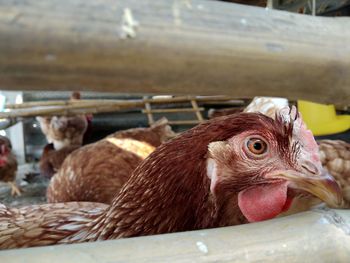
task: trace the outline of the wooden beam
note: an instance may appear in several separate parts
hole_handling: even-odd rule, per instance
[[[60,1],[9,0],[0,2],[0,89],[19,90],[90,90],[132,93],[177,94],[225,94],[236,97],[271,96],[283,96],[292,99],[306,99],[319,102],[328,102],[348,105],[350,99],[350,31],[343,29],[350,28],[350,21],[346,18],[315,17],[223,2],[195,0],[191,1],[111,0],[102,1],[90,0]]]
[[[230,227],[170,234],[152,236],[73,245],[66,245],[3,251],[0,252],[1,262],[12,263],[22,262],[31,263],[39,263],[43,262],[58,263],[82,262],[87,263],[128,262],[350,262],[350,238],[349,234],[350,226],[350,210],[317,210],[259,223]]]
[[[44,116],[69,115],[111,112],[123,110],[128,110],[146,106],[150,108],[143,111],[151,117],[151,124],[154,121],[151,113],[162,112],[171,112],[175,111],[179,112],[180,111],[175,109],[161,110],[152,110],[150,104],[173,104],[195,100],[204,104],[210,103],[218,103],[227,102],[234,105],[241,105],[245,102],[241,100],[232,100],[228,97],[224,96],[180,96],[180,97],[149,99],[148,97],[141,100],[109,100],[105,99],[101,100],[81,100],[59,101],[45,101],[27,102],[20,104],[6,104],[6,111],[0,113],[0,118],[10,118],[29,117]],[[179,110],[182,111],[188,111],[187,109]],[[204,108],[199,108],[199,110],[204,110]],[[190,111],[196,111],[198,110],[192,109]]]
[[[202,110],[203,112],[203,109],[198,107],[197,101],[195,100],[191,100],[191,104],[193,108],[194,109],[198,120],[200,121],[204,121],[204,119],[201,113]]]
[[[197,109],[189,108],[178,108],[160,109],[142,110],[142,113],[172,113],[187,112],[191,112],[204,111],[204,108],[201,107]]]
[[[196,101],[207,104],[219,104],[226,103],[231,105],[240,106],[245,105],[244,100],[235,100],[231,97],[225,96],[176,96],[178,97],[164,98],[148,98],[141,100],[127,100],[99,99],[63,100],[24,102],[19,104],[13,103],[9,103],[5,105],[5,109],[19,109],[36,107],[55,106],[61,106],[80,105],[84,108],[84,105],[90,105],[94,103],[101,105],[102,104],[124,103],[131,102],[139,102],[141,106],[146,102],[154,104],[167,104],[185,102],[195,99]]]

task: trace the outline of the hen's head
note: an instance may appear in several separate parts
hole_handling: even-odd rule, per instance
[[[318,155],[318,147],[311,133],[305,127],[295,110],[290,113],[289,109],[278,113],[275,120],[260,113],[243,113],[215,118],[199,125],[162,144],[139,165],[114,200],[106,215],[111,222],[104,223],[117,226],[113,231],[114,237],[121,237],[163,233],[232,225],[269,219],[274,217],[287,210],[294,197],[300,194],[313,194],[332,206],[336,206],[342,202],[341,192],[334,179],[323,170]],[[101,230],[106,235],[111,233]]]
[[[206,174],[210,181],[210,191],[216,204],[220,208],[220,212],[227,217],[238,207],[246,219],[250,222],[260,221],[272,218],[287,210],[295,196],[306,193],[314,195],[332,206],[338,206],[342,201],[340,189],[334,179],[323,169],[319,158],[318,147],[310,131],[305,126],[295,109],[289,110],[289,108],[277,112],[275,120],[261,114],[248,114],[246,120],[241,123],[240,131],[232,136],[219,141],[211,142],[208,147],[208,157],[206,163],[207,167]],[[231,220],[227,218],[223,220]]]

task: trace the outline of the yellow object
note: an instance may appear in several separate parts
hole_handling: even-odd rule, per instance
[[[336,111],[334,105],[330,104],[331,105],[320,104],[302,100],[298,100],[298,109],[301,114],[303,119],[307,126],[316,136],[333,134],[343,132],[350,129],[350,115],[336,115]]]

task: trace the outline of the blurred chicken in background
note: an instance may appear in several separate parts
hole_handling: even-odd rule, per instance
[[[82,115],[68,116],[38,117],[37,118],[40,124],[41,130],[45,134],[48,144],[44,147],[42,155],[40,159],[40,172],[44,177],[51,178],[61,166],[64,160],[70,153],[79,148],[82,144],[88,140],[91,135],[92,114]],[[79,92],[73,92],[71,96],[70,100],[80,100],[81,97]]]
[[[0,135],[0,181],[5,182],[9,184],[11,188],[11,195],[14,196],[18,195],[18,196],[22,195],[20,190],[16,184],[15,180],[16,178],[17,166],[18,166],[16,158],[12,152],[12,146],[10,141],[7,137],[3,136]]]

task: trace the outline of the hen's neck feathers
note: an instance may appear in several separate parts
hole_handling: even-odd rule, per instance
[[[90,236],[95,240],[155,234],[214,227],[231,224],[232,220],[228,222],[223,221],[218,215],[221,207],[216,207],[213,197],[210,193],[210,182],[206,174],[206,157],[209,143],[215,141],[222,141],[249,129],[275,128],[279,126],[271,118],[258,114],[243,114],[226,116],[211,120],[183,133],[177,137],[157,148],[134,172],[119,194],[113,201],[109,209],[91,224]]]

